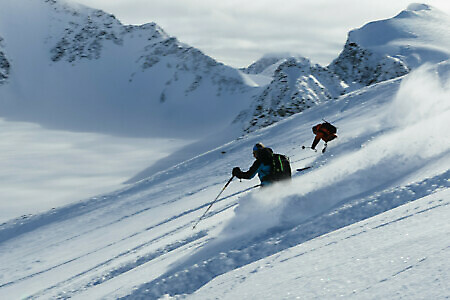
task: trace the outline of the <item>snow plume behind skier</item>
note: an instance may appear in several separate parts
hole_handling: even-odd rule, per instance
[[[388,112],[384,121],[395,126],[404,126],[418,123],[429,118],[434,118],[440,114],[450,109],[450,62],[440,63],[437,67],[425,65],[414,71],[402,81],[401,87],[394,100],[391,107],[392,109]],[[448,127],[449,123],[444,127],[436,127],[436,131],[441,131],[443,128]],[[444,130],[443,134],[449,130]]]

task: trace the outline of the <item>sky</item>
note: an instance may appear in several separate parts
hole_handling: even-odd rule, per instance
[[[246,67],[267,53],[283,53],[300,54],[319,64],[327,65],[339,54],[351,29],[358,28],[369,22],[392,17],[408,7],[412,0],[342,0],[338,1],[326,0],[283,0],[281,6],[278,0],[255,0],[249,1],[231,0],[223,1],[201,0],[71,0],[76,2],[114,14],[122,23],[137,25],[154,22],[163,28],[169,35],[174,36],[183,42],[195,47],[219,61],[234,67]],[[450,15],[450,0],[429,0],[425,3],[433,6]]]

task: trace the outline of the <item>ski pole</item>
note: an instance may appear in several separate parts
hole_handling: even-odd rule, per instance
[[[315,154],[310,156],[308,156],[297,160],[290,162],[293,163],[294,163],[302,161],[307,159],[312,158],[318,156]]]
[[[226,188],[230,183],[234,177],[235,176],[232,176],[225,185],[217,196],[213,201],[208,207],[206,211],[204,213],[194,225],[193,228],[194,229],[203,218],[212,206],[217,200]]]
[[[306,149],[306,148],[314,150],[316,153],[317,151],[318,150],[311,148],[313,147],[302,146],[302,149]]]

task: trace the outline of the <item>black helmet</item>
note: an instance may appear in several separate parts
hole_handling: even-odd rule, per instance
[[[253,152],[256,152],[261,149],[265,148],[265,147],[262,143],[258,143],[256,144],[255,144],[253,148]]]
[[[260,154],[261,150],[265,148],[265,147],[262,143],[258,143],[254,145],[253,149],[253,153],[254,157],[258,159],[260,156]]]

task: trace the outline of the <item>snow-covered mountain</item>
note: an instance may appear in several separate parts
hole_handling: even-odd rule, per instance
[[[21,1],[5,0],[0,2],[0,35],[2,39],[0,49],[0,72],[3,81],[8,75],[8,84],[3,84],[0,90],[1,115],[16,120],[27,120],[62,129],[96,131],[116,134],[156,136],[201,136],[228,127],[239,111],[249,106],[249,96],[255,89],[245,84],[239,71],[217,62],[196,49],[180,42],[154,23],[137,26],[122,25],[114,16],[101,11],[61,0],[27,0]]]
[[[411,4],[407,9],[390,19],[372,22],[358,29],[352,30],[349,34],[344,49],[337,59],[330,64],[329,68],[349,84],[355,83],[364,86],[403,75],[425,63],[436,63],[450,59],[450,38],[448,30],[450,26],[450,20],[448,16],[439,10],[424,4]]]
[[[256,61],[246,68],[239,69],[247,74],[260,74],[272,76],[274,72],[278,67],[282,63],[289,59],[296,59],[296,58],[300,59],[304,58],[299,54],[281,53],[268,53]]]
[[[427,63],[436,63],[450,59],[450,20],[449,16],[435,8],[422,4],[411,4],[408,8],[392,18],[384,20],[372,22],[350,32],[346,43],[340,55],[326,67],[316,66],[305,67],[305,62],[301,59],[296,62],[291,59],[287,63],[278,64],[279,60],[270,60],[265,58],[251,66],[251,70],[271,69],[265,63],[275,62],[277,67],[273,81],[260,94],[255,97],[251,108],[241,113],[236,121],[244,122],[244,131],[248,132],[269,125],[282,119],[286,116],[301,112],[321,102],[335,99],[344,93],[369,85],[402,76],[421,65]],[[303,71],[298,72],[292,69]]]
[[[342,52],[337,59],[333,61],[329,68],[333,72],[350,84],[353,85],[365,86],[380,82],[407,74],[410,70],[406,64],[401,60],[391,56],[375,53],[361,47],[357,44],[351,41],[347,41]]]
[[[245,124],[244,131],[249,132],[262,127],[270,125],[286,117],[303,111],[323,102],[334,99],[343,94],[345,90],[346,85],[338,76],[327,69],[317,64],[312,64],[307,58],[290,58],[280,64],[274,73],[272,82],[258,95],[254,97],[254,101],[249,109],[241,113],[234,122],[238,123],[241,122]]]

